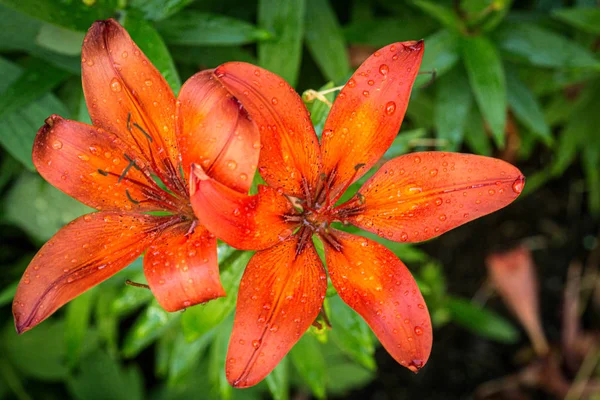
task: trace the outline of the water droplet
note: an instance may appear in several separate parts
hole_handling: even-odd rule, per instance
[[[525,180],[524,176],[520,176],[514,181],[512,185],[512,189],[515,193],[520,194],[524,188]]]
[[[392,115],[395,113],[396,109],[396,103],[392,101],[391,101],[387,103],[385,107],[385,111],[387,115]]]
[[[438,170],[437,169],[434,169],[430,170],[430,175],[433,177],[437,175],[438,174]]]
[[[145,85],[149,87],[152,86],[152,80],[149,79],[145,81]]]
[[[261,341],[259,340],[253,340],[252,342],[252,346],[256,349],[261,346]]]
[[[278,103],[278,102],[277,98],[273,97],[271,101],[273,105],[277,105]]]
[[[365,90],[362,92],[363,96],[368,97],[369,95],[369,91]]]
[[[368,80],[368,82],[367,82],[369,86],[373,86],[374,85],[374,81],[372,80]]]
[[[443,202],[441,198],[437,198],[435,201],[436,206],[440,206]]]
[[[128,57],[128,52],[124,51],[123,53],[122,51],[121,57],[124,58],[124,59]]]
[[[419,158],[418,156],[414,158],[414,162],[418,164],[419,163],[421,162],[420,156]]]
[[[83,161],[88,161],[89,159],[90,158],[86,155],[84,154],[80,154],[79,153],[78,158]]]
[[[488,189],[488,193],[489,195],[493,195],[495,194],[495,190],[491,189],[489,191]]]
[[[241,212],[239,212],[241,211],[237,208],[233,210],[233,215],[235,216],[239,216]]]
[[[379,72],[383,75],[387,75],[389,71],[389,67],[385,64],[381,64],[379,68]]]
[[[117,78],[113,78],[111,81],[110,86],[112,91],[115,92],[119,92],[123,89],[122,88],[121,84]]]
[[[192,303],[188,300],[187,300],[183,302],[183,306],[185,307],[189,307],[191,304]]]
[[[354,88],[356,85],[356,83],[354,79],[352,78],[347,82],[347,86],[351,88]]]
[[[241,173],[239,177],[241,179],[239,180],[246,181],[248,179],[248,175],[244,173]]]
[[[92,219],[91,215],[88,214],[83,217],[84,221],[88,222],[92,220]]]
[[[414,329],[415,334],[418,336],[422,335],[423,333],[423,329],[419,326],[415,326]]]
[[[227,161],[227,167],[231,170],[235,170],[237,168],[237,164],[234,160],[231,160]]]
[[[447,219],[446,215],[442,214],[439,216],[439,220],[441,221],[445,221]]]
[[[406,241],[408,240],[408,234],[406,232],[402,232],[400,237],[401,241],[405,242]]]
[[[94,61],[92,60],[88,60],[87,63],[87,65],[91,67],[92,66],[94,65]]]
[[[260,69],[259,71],[258,69],[254,71],[255,76],[260,76]]]
[[[323,131],[323,136],[328,137],[329,137],[333,134],[333,130],[331,129],[327,129]]]
[[[63,147],[63,143],[61,141],[57,140],[55,140],[52,145],[53,149],[58,150],[62,148]]]

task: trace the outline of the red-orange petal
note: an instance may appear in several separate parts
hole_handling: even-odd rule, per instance
[[[85,204],[98,210],[111,211],[157,211],[176,207],[176,199],[165,191],[159,188],[153,180],[143,160],[124,143],[114,135],[103,130],[89,125],[64,119],[56,114],[46,119],[46,124],[39,130],[34,142],[32,159],[39,173],[54,186]]]
[[[170,189],[181,194],[185,194],[185,186],[180,175],[177,145],[175,135],[176,99],[167,82],[133,41],[127,32],[115,20],[95,21],[86,35],[82,49],[82,82],[86,101],[93,124],[115,134],[133,148],[139,150],[150,163],[157,174]]]
[[[424,300],[415,281],[406,266],[389,250],[382,245],[371,240],[343,232],[333,230],[333,237],[336,242],[335,247],[325,239],[325,255],[330,278],[341,299],[364,318],[389,354],[402,365],[416,372],[428,361],[432,344],[432,331],[430,317]]]
[[[258,166],[260,174],[269,185],[275,188],[280,188],[288,195],[305,197],[307,190],[314,191],[320,179],[321,158],[319,144],[307,110],[301,98],[288,83],[276,74],[250,64],[239,62],[231,62],[219,66],[214,72],[215,76],[244,107],[259,128],[262,147]]]
[[[209,176],[240,192],[247,193],[251,185],[257,167],[260,150],[260,136],[258,130],[238,101],[214,77],[211,71],[207,70],[196,74],[186,81],[181,89],[178,100],[178,146],[181,153],[183,170],[188,175],[192,163],[200,164]]]
[[[144,258],[144,272],[149,285],[158,302],[166,311],[173,312],[226,295],[220,281],[215,237],[202,226],[197,226],[190,232],[191,225],[187,223],[174,226],[164,233],[151,244]]]
[[[332,198],[351,181],[355,181],[367,172],[383,155],[392,143],[398,132],[408,105],[410,94],[420,66],[424,48],[422,40],[392,44],[377,51],[361,65],[344,87],[335,101],[324,127],[322,141],[323,170],[332,184],[330,189]]]
[[[339,215],[342,220],[391,240],[399,242],[416,242],[430,239],[456,227],[506,206],[516,199],[524,187],[524,176],[517,168],[501,160],[487,157],[466,154],[439,152],[413,153],[398,157],[384,164],[376,174],[367,181],[359,191],[357,196],[347,203],[340,206]]]
[[[110,212],[99,212],[82,216],[65,226],[40,249],[27,268],[19,284],[13,303],[13,312],[17,332],[22,333],[32,328],[47,318],[56,310],[67,302],[110,277],[128,265],[144,251],[160,231],[160,226],[170,223],[170,218],[137,214],[122,214]]]
[[[277,191],[269,186],[259,185],[258,194],[250,196],[231,189],[205,175],[201,167],[193,164],[190,182],[190,198],[193,209],[201,224],[220,239],[236,248],[246,250],[262,250],[274,245],[290,236],[297,224],[285,221],[285,215],[294,214],[294,209],[289,200]]]
[[[311,241],[298,253],[298,239],[297,235],[271,248],[257,253],[251,259],[243,275],[239,291],[233,328],[226,361],[226,375],[229,382],[235,387],[241,388],[255,385],[269,374],[311,325],[321,309],[327,286],[326,274]]]

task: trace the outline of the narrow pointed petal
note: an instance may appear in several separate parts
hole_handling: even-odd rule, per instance
[[[150,244],[160,232],[161,226],[170,224],[170,218],[144,215],[124,214],[108,212],[99,212],[85,215],[71,222],[63,228],[40,249],[27,268],[19,284],[13,303],[13,312],[17,332],[22,333],[32,328],[44,320],[65,303],[112,276],[135,260]]]
[[[233,329],[229,345],[226,364],[226,373],[228,381],[235,387],[241,388],[255,385],[270,373],[310,326],[319,314],[327,288],[327,278],[321,262],[310,240],[298,254],[298,239],[297,235],[271,248],[257,253],[251,259],[243,275],[239,291]]]
[[[407,268],[391,251],[374,241],[340,231],[334,231],[333,236],[336,242],[335,247],[329,241],[324,241],[326,261],[331,280],[341,299],[364,318],[389,354],[402,365],[416,372],[428,361],[432,344],[432,331],[430,317],[424,300],[415,281]]]
[[[176,99],[167,82],[133,41],[127,32],[115,20],[96,21],[86,35],[82,49],[82,82],[87,105],[93,124],[115,134],[133,148],[138,149],[152,165],[156,172],[170,189],[183,194],[185,190],[179,172],[179,163],[175,132]]]
[[[391,240],[399,242],[417,242],[430,239],[463,224],[507,206],[518,197],[524,186],[524,176],[517,168],[501,160],[487,157],[466,154],[438,152],[413,153],[398,157],[384,164],[375,175],[364,184],[354,199],[338,207],[340,219]]]
[[[193,232],[188,232],[191,224],[178,224],[165,232],[151,244],[144,258],[144,272],[149,285],[158,302],[166,311],[173,312],[226,295],[220,281],[217,257],[216,238],[201,226],[196,226]]]
[[[413,84],[419,70],[424,49],[423,41],[413,41],[392,44],[381,49],[369,57],[358,69],[342,90],[335,101],[324,126],[322,142],[323,169],[331,183],[331,193],[333,197],[347,185],[349,180],[356,181],[380,159],[392,143],[400,128],[408,103]]]
[[[190,188],[192,207],[201,224],[223,241],[236,248],[246,250],[262,250],[274,245],[290,236],[297,224],[286,222],[285,216],[295,212],[291,202],[277,191],[269,186],[259,185],[258,194],[250,196],[236,191],[206,176],[199,166],[193,164]]]
[[[302,100],[292,87],[279,76],[261,68],[243,62],[230,62],[220,66],[215,70],[214,74],[230,93],[235,96],[248,112],[260,131],[262,148],[259,161],[259,173],[270,186],[282,189],[284,193],[294,196],[306,196],[307,190],[314,191],[318,183],[321,165],[319,143],[306,108]]]
[[[504,301],[517,317],[526,331],[538,355],[543,356],[548,352],[549,348],[542,326],[538,300],[539,294],[534,262],[530,250],[522,246],[507,252],[489,255],[486,260],[489,275],[493,284]]]
[[[247,194],[251,184],[257,167],[260,149],[260,136],[258,130],[239,103],[214,77],[209,70],[194,74],[182,87],[178,100],[178,145],[182,158],[183,171],[188,174],[192,163],[199,163],[209,176],[231,188]]]
[[[53,115],[46,120],[46,124],[39,130],[34,142],[32,159],[39,173],[54,186],[90,207],[106,211],[156,211],[176,207],[174,198],[155,184],[143,160],[124,143],[114,135],[98,128],[74,121],[66,120],[59,116]]]

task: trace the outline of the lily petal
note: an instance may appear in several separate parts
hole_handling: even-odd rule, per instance
[[[257,128],[240,105],[214,77],[211,71],[206,70],[196,74],[186,81],[181,90],[178,101],[178,145],[182,158],[183,171],[187,174],[193,162],[199,163],[209,176],[238,191],[247,193],[251,185],[257,167],[260,150],[260,136]]]
[[[420,66],[424,48],[422,40],[392,44],[381,49],[369,57],[358,69],[342,90],[335,101],[324,126],[322,141],[323,171],[331,182],[330,191],[332,198],[348,185],[361,177],[380,159],[396,137],[408,105],[410,94]]]
[[[194,212],[201,224],[223,241],[236,248],[244,250],[262,250],[274,245],[290,236],[297,223],[286,222],[285,215],[294,213],[294,209],[291,203],[277,191],[269,186],[258,185],[258,194],[250,196],[236,191],[208,177],[198,165],[193,165],[190,181],[190,199]]]
[[[158,175],[171,190],[180,194],[185,194],[185,187],[179,173],[179,163],[175,132],[176,99],[167,82],[133,41],[127,32],[115,20],[96,21],[86,35],[82,49],[82,82],[86,101],[93,124],[115,134],[130,146],[144,155]]]
[[[391,240],[399,242],[416,242],[430,239],[472,220],[495,211],[506,206],[516,199],[524,187],[524,176],[517,168],[501,160],[487,157],[466,154],[439,152],[413,153],[398,157],[384,164],[377,173],[368,180],[353,199],[339,207],[340,219]]]
[[[216,238],[201,226],[196,226],[193,232],[188,234],[189,224],[178,224],[165,232],[151,244],[144,258],[144,272],[149,285],[158,302],[166,311],[173,312],[226,295],[220,282],[217,255]]]
[[[213,73],[230,93],[235,96],[248,112],[260,130],[262,148],[259,161],[259,172],[267,184],[275,188],[281,188],[286,195],[303,196],[314,191],[320,179],[321,158],[318,140],[303,101],[290,85],[277,75],[250,64],[239,62],[232,62],[221,65]]]
[[[321,309],[327,286],[327,278],[321,262],[312,243],[308,242],[302,251],[298,253],[298,237],[297,235],[269,249],[256,253],[251,259],[241,280],[233,328],[226,361],[226,375],[229,382],[235,387],[242,388],[254,385],[266,377],[312,324]]]
[[[114,135],[95,127],[74,121],[66,120],[56,114],[46,119],[46,123],[38,132],[34,142],[32,158],[39,173],[54,186],[90,207],[106,211],[157,211],[176,207],[176,199],[157,186],[148,172],[143,159],[139,159],[129,147]]]
[[[325,255],[330,278],[341,299],[364,318],[390,355],[402,365],[416,372],[428,361],[432,345],[432,331],[430,317],[424,300],[415,281],[407,268],[390,250],[371,240],[339,231],[332,231],[337,248],[325,241]]]
[[[99,212],[82,216],[65,226],[40,249],[27,268],[19,284],[13,303],[13,312],[17,332],[22,333],[32,328],[47,318],[56,310],[67,302],[110,277],[134,261],[150,244],[159,233],[162,227],[170,224],[170,218],[145,215],[123,214],[108,212]]]

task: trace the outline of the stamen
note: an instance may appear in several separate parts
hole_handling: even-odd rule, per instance
[[[300,255],[304,249],[307,243],[310,239],[312,235],[312,231],[311,230],[304,227],[303,227],[299,233],[300,235],[300,239],[297,246],[296,252],[296,256]]]
[[[108,176],[109,174],[109,173],[103,170],[99,169],[98,168],[97,172],[104,176]]]
[[[346,182],[344,187],[340,190],[338,192],[334,199],[330,202],[326,202],[328,207],[333,207],[337,201],[341,198],[346,191],[354,181],[360,169],[366,165],[367,164],[361,163],[360,164],[356,164],[354,167],[355,172],[354,173]]]
[[[140,202],[132,198],[130,194],[128,189],[125,190],[125,191],[128,198],[131,202],[135,204],[139,204]]]
[[[141,170],[140,169],[137,165],[134,160],[129,157],[125,154],[124,153],[125,160],[126,158],[129,162],[129,163],[125,168],[120,176],[118,180],[118,183],[122,182],[121,181],[126,175],[132,166],[139,170]]]
[[[149,289],[150,289],[149,285],[144,284],[131,281],[132,280],[126,280],[125,283],[127,285],[140,288]]]
[[[419,88],[420,89],[424,89],[432,85],[436,78],[437,74],[437,70],[435,69],[434,69],[430,71],[423,71],[418,73],[418,75],[429,74],[431,75],[431,79],[426,83]]]
[[[133,126],[142,132],[147,138],[150,142],[153,142],[153,140],[152,138],[140,125],[135,122],[133,122]]]
[[[130,130],[130,133],[132,129],[131,126],[131,112],[129,112],[127,118],[127,128],[129,132]]]
[[[136,169],[140,171],[141,171],[141,168],[136,164],[134,160],[130,158],[127,154],[124,154],[124,158],[128,161],[133,164],[132,166]]]

